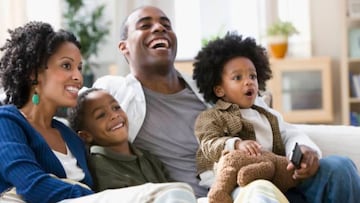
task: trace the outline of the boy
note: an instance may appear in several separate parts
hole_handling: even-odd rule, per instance
[[[101,191],[106,189],[117,188],[139,185],[148,182],[159,183],[164,182],[168,182],[162,163],[148,152],[140,150],[128,142],[128,129],[129,125],[126,113],[121,108],[117,101],[109,93],[101,89],[94,88],[86,90],[79,95],[76,108],[72,109],[69,118],[71,126],[86,143],[90,146],[89,165],[94,178],[96,191]]]

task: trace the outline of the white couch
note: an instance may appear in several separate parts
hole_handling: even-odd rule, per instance
[[[360,173],[360,127],[340,125],[326,125],[304,124],[294,124],[299,128],[307,134],[320,148],[322,152],[323,157],[330,155],[342,155],[347,156],[353,160],[357,167]],[[64,122],[64,123],[68,125],[67,119],[56,118]]]
[[[294,124],[309,136],[320,148],[322,152],[323,157],[330,155],[341,155],[346,156],[352,159],[356,165],[359,172],[360,172],[360,127],[340,125],[327,125],[305,124]],[[68,125],[67,120],[59,118],[58,119],[62,121]]]
[[[298,124],[295,125],[302,130],[319,146],[322,151],[324,157],[330,155],[343,155],[348,157],[352,159],[360,172],[360,127],[349,126],[341,125],[328,125]]]

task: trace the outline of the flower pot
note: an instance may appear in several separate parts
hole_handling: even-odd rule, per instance
[[[269,36],[267,39],[268,48],[270,53],[271,57],[278,58],[284,58],[287,52],[288,46],[288,40],[287,36]]]

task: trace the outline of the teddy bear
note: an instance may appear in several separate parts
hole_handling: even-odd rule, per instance
[[[264,151],[258,156],[253,156],[241,151],[237,150],[228,151],[224,150],[220,159],[216,166],[216,179],[208,194],[209,203],[232,203],[231,193],[237,185],[244,186],[253,181],[259,179],[265,179],[270,181],[278,187],[282,192],[286,192],[289,189],[297,185],[298,181],[292,178],[293,172],[286,169],[288,162],[287,158],[284,156],[280,156],[273,153]]]

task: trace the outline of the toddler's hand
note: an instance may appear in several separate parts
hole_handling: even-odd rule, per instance
[[[255,155],[253,156],[261,155],[261,145],[255,141],[253,140],[241,140],[243,141],[238,141],[234,144],[236,144],[235,149],[237,149],[244,152],[248,153],[250,155]]]

